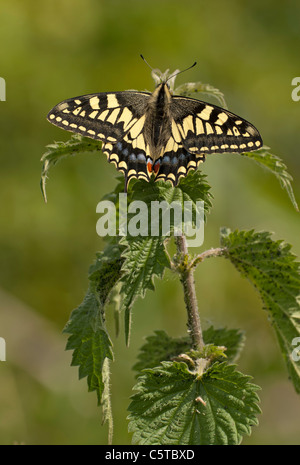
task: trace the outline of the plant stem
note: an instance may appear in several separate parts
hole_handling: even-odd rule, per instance
[[[190,263],[190,268],[194,268],[201,262],[205,259],[207,258],[224,255],[226,253],[227,249],[224,247],[220,247],[218,248],[213,248],[202,253],[193,258],[193,259]]]
[[[183,286],[184,294],[184,300],[186,305],[188,316],[188,330],[191,336],[193,348],[196,350],[200,350],[205,346],[203,338],[196,295],[194,277],[194,272],[193,267],[190,267],[188,261],[188,251],[186,237],[182,235],[177,237],[176,238],[176,242],[178,254],[181,256],[181,263],[177,268],[180,273],[180,279]]]

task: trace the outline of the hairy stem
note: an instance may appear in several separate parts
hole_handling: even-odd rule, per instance
[[[183,286],[184,294],[184,300],[186,305],[188,316],[188,329],[192,339],[193,348],[200,351],[204,346],[204,344],[201,326],[195,289],[194,274],[193,267],[189,266],[188,259],[188,251],[186,237],[182,235],[176,238],[176,242],[178,254],[180,257],[181,261],[177,269],[180,274],[180,279]]]
[[[227,249],[224,247],[220,247],[218,248],[213,248],[202,253],[193,258],[193,259],[190,263],[190,268],[194,268],[201,262],[205,259],[207,258],[219,256],[224,255],[225,252],[226,254]]]

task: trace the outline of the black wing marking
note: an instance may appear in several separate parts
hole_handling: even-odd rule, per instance
[[[147,168],[147,149],[142,131],[135,139],[131,140],[127,135],[121,140],[114,144],[110,142],[103,144],[102,150],[107,156],[108,161],[114,164],[118,170],[123,171],[125,178],[125,189],[126,191],[129,181],[133,178],[141,178],[149,181],[150,177]]]
[[[185,177],[189,171],[197,169],[198,165],[205,160],[205,156],[203,154],[197,157],[194,153],[189,152],[182,143],[177,143],[172,136],[171,136],[166,146],[163,151],[162,155],[156,163],[159,164],[159,168],[156,180],[162,179],[166,181],[170,181],[175,187],[177,185],[181,177]]]
[[[181,142],[188,152],[194,153],[197,157],[212,153],[237,152],[241,153],[247,151],[251,151],[256,150],[262,146],[262,139],[257,129],[250,123],[244,119],[233,113],[220,107],[193,99],[174,96],[171,105],[171,112],[174,123],[172,121],[172,134],[176,142]]]
[[[64,129],[73,132],[105,142],[115,142],[123,137],[130,129],[133,124],[144,114],[150,94],[145,92],[126,91],[124,92],[111,92],[85,95],[65,100],[56,105],[49,113],[47,118],[51,123]]]
[[[50,122],[66,130],[86,136],[103,142],[102,150],[107,156],[109,162],[114,163],[117,168],[125,173],[126,185],[132,177],[143,178],[149,180],[149,176],[146,166],[146,160],[149,153],[143,134],[145,119],[145,114],[150,94],[145,92],[125,91],[93,94],[85,95],[63,101],[55,106],[49,113],[47,117]]]

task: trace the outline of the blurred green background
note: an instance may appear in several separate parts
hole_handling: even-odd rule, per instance
[[[0,102],[1,204],[0,245],[1,249],[0,336],[6,338],[7,362],[0,362],[0,444],[106,444],[107,428],[102,426],[95,393],[87,393],[86,380],[77,381],[77,368],[70,367],[71,353],[64,351],[66,336],[61,333],[72,309],[80,304],[87,288],[87,270],[104,243],[96,234],[96,205],[116,184],[116,171],[104,156],[85,154],[67,159],[51,170],[47,186],[48,204],[44,203],[39,186],[41,167],[40,159],[47,145],[56,140],[67,140],[71,135],[46,122],[46,114],[59,101],[85,93],[131,89],[153,89],[150,71],[138,56],[141,52],[153,67],[163,70],[188,67],[196,60],[199,65],[177,78],[177,85],[187,81],[203,81],[224,91],[229,109],[254,123],[259,129],[266,145],[286,163],[293,177],[296,199],[300,202],[300,132],[300,104],[291,100],[292,78],[300,75],[300,5],[298,1],[242,1],[112,0],[2,0],[0,4],[1,27],[0,76],[6,80],[6,101]],[[257,294],[246,280],[240,277],[231,264],[219,258],[206,261],[196,271],[196,285],[203,326],[213,325],[244,329],[248,337],[238,368],[254,377],[253,382],[262,386],[260,424],[243,444],[300,444],[300,399],[289,382],[274,333]],[[219,227],[274,231],[274,237],[292,243],[294,254],[300,255],[299,216],[275,178],[254,163],[237,155],[214,155],[201,167],[212,187],[214,206],[205,230],[205,242],[200,251],[219,245]],[[182,292],[178,279],[167,272],[163,281],[156,281],[156,289],[134,305],[131,345],[126,349],[123,335],[113,340],[116,359],[111,368],[115,444],[130,444],[131,438],[127,431],[126,410],[134,379],[131,368],[144,338],[156,329],[163,329],[173,336],[185,335],[186,318]]]

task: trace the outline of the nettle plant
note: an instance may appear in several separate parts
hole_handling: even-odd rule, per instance
[[[247,278],[260,294],[263,307],[268,312],[270,323],[275,331],[288,373],[296,391],[300,393],[300,358],[298,350],[300,339],[300,315],[299,300],[300,280],[299,265],[291,251],[291,246],[281,241],[273,241],[270,232],[221,230],[220,243],[215,248],[198,253],[191,253],[183,226],[180,235],[171,214],[168,235],[161,229],[154,237],[149,229],[147,234],[130,234],[127,227],[132,218],[130,207],[134,201],[144,201],[150,213],[152,202],[176,203],[182,206],[188,201],[195,216],[198,202],[204,202],[205,220],[212,206],[211,188],[205,175],[200,170],[189,170],[176,187],[163,179],[156,182],[152,179],[133,179],[128,185],[126,177],[128,213],[125,226],[119,222],[119,194],[124,192],[124,177],[118,178],[114,191],[103,196],[115,205],[117,235],[106,237],[106,248],[96,254],[96,259],[89,269],[89,287],[83,301],[72,313],[64,330],[69,336],[66,348],[73,351],[72,365],[79,366],[79,378],[87,377],[88,391],[96,391],[99,404],[102,408],[103,420],[108,423],[109,436],[108,441],[112,442],[112,413],[109,387],[110,365],[114,360],[113,345],[106,324],[106,311],[112,311],[124,317],[125,341],[130,344],[131,314],[135,300],[154,288],[154,278],[163,278],[166,267],[177,275],[182,286],[187,316],[187,333],[180,338],[173,338],[161,329],[148,336],[137,357],[137,362],[133,368],[136,372],[137,380],[129,407],[129,431],[133,432],[133,443],[157,445],[217,445],[241,443],[243,436],[251,434],[251,427],[258,424],[259,407],[258,386],[251,382],[251,377],[238,371],[236,364],[244,345],[244,333],[239,329],[215,328],[202,329],[198,309],[193,270],[207,258],[220,257],[229,260],[242,276]],[[90,152],[101,153],[101,142],[76,133],[66,142],[57,142],[48,146],[43,158],[41,186],[46,201],[45,184],[49,168],[66,156]],[[257,150],[238,153],[253,160],[273,173],[287,192],[296,210],[298,210],[291,185],[292,179],[281,159],[272,153],[268,147],[263,146]],[[212,86],[199,83],[188,83],[174,90],[175,95],[198,97],[207,94],[216,99],[222,107],[227,108],[223,94]],[[98,102],[105,95],[107,107],[122,100],[121,93],[111,94],[96,94],[89,96],[89,103],[94,111],[99,111]],[[68,118],[74,101],[80,106],[82,101],[81,97],[58,104]],[[102,150],[111,156],[108,145],[103,143]],[[208,120],[209,114],[206,108],[202,116]],[[84,113],[82,122],[88,123]],[[169,83],[174,85],[174,76]]]

